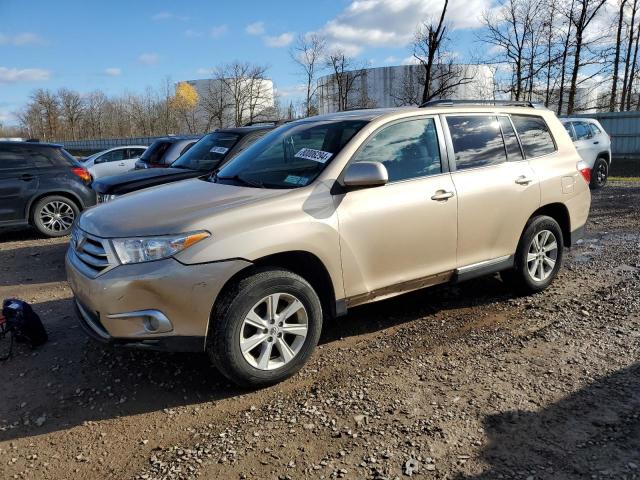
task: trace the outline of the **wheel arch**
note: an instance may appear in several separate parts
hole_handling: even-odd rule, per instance
[[[611,163],[611,155],[609,151],[601,151],[603,152],[599,152],[596,158],[603,158],[607,163],[609,166]]]
[[[563,236],[563,246],[568,247],[572,246],[571,232],[571,221],[570,214],[567,207],[563,204],[558,202],[556,203],[550,203],[539,208],[528,218],[527,225],[534,218],[538,216],[545,215],[551,217],[559,223]],[[524,231],[526,229],[526,225]]]
[[[222,298],[225,291],[241,278],[251,275],[255,270],[268,267],[286,269],[304,278],[316,292],[320,300],[324,312],[333,318],[341,313],[337,304],[335,292],[332,280],[328,270],[320,258],[308,251],[296,250],[271,254],[252,260],[252,264],[244,268],[228,279],[220,291],[212,307],[212,315],[215,310],[218,300]]]

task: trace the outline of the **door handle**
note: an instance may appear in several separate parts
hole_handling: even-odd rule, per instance
[[[125,163],[123,162],[118,164],[120,166],[125,166]]]
[[[599,141],[594,141],[593,144],[599,144]]]
[[[454,193],[450,191],[440,190],[438,190],[432,197],[431,195],[431,199],[435,201],[445,201],[454,196]]]
[[[34,176],[30,174],[25,174],[21,175],[20,179],[24,181],[30,181],[34,179]]]
[[[515,183],[521,185],[527,185],[533,182],[533,179],[529,177],[522,175],[515,180]]]

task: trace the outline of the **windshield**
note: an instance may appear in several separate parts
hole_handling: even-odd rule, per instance
[[[337,121],[333,120],[293,123],[279,128],[270,133],[234,158],[213,177],[213,181],[221,183],[230,183],[268,188],[297,188],[310,184],[351,139],[369,121],[359,120]]]
[[[161,163],[162,158],[166,152],[172,144],[172,142],[166,141],[155,141],[150,147],[146,149],[144,153],[140,156],[140,160],[141,160],[149,164],[156,164]]]
[[[170,167],[207,171],[213,170],[226,156],[231,149],[237,142],[239,138],[237,134],[217,132],[206,135],[196,143],[174,162]]]

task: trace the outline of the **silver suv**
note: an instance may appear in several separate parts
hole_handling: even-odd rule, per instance
[[[342,316],[352,307],[437,284],[458,281],[500,272],[504,280],[521,292],[541,292],[551,283],[561,266],[564,250],[580,237],[590,209],[589,175],[564,128],[551,111],[524,106],[452,104],[412,108],[354,111],[299,120],[275,129],[211,176],[157,187],[128,195],[83,213],[76,226],[65,262],[82,325],[91,336],[105,342],[176,351],[206,351],[215,365],[230,379],[244,386],[274,384],[296,372],[312,354],[320,335],[323,318]]]

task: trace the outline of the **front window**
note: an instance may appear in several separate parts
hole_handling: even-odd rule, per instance
[[[171,165],[170,167],[204,171],[212,171],[222,161],[237,142],[240,137],[236,134],[219,132],[215,132],[207,135],[194,144]]]
[[[167,150],[171,147],[172,143],[165,141],[156,141],[146,150],[139,159],[149,164],[159,164]]]
[[[288,124],[277,129],[245,150],[223,167],[212,179],[218,183],[227,183],[266,188],[298,188],[309,184],[314,181],[323,170],[353,137],[369,121],[361,120],[328,120],[326,121],[300,122]]]

